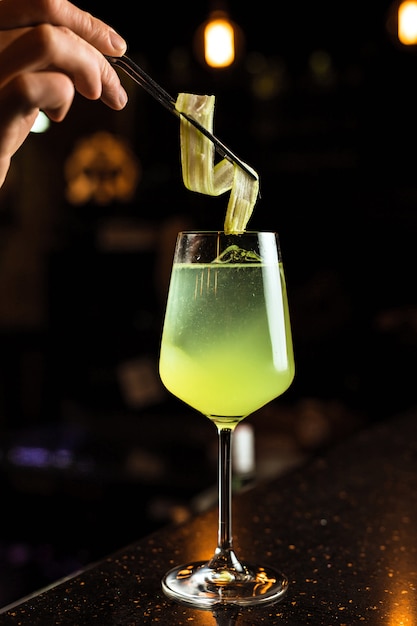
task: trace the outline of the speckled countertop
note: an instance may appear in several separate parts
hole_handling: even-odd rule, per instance
[[[132,626],[150,624],[177,626],[229,626],[286,625],[348,626],[365,625],[386,626],[413,625],[417,623],[417,411],[362,431],[315,460],[285,476],[240,494],[234,500],[234,526],[235,548],[241,558],[273,564],[286,573],[290,581],[289,591],[280,603],[263,607],[212,612],[183,607],[165,598],[160,587],[161,576],[174,564],[210,557],[216,542],[217,511],[212,511],[177,527],[164,529],[114,554],[71,577],[0,611],[0,625],[31,626]],[[123,515],[123,510],[113,511],[109,502],[109,515],[98,532],[111,532],[111,520],[114,515]]]

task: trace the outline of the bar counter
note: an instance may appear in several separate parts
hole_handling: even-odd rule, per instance
[[[200,560],[209,558],[214,550],[217,537],[217,510],[211,510],[179,526],[167,527],[52,585],[0,611],[0,626],[133,626],[151,624],[175,626],[238,626],[277,625],[354,626],[359,625],[386,626],[413,625],[417,623],[417,410],[362,430],[291,473],[241,492],[234,497],[233,511],[234,545],[239,557],[248,561],[261,561],[279,568],[288,576],[290,583],[287,593],[279,603],[249,608],[230,607],[207,611],[186,607],[167,599],[161,590],[160,580],[167,569],[191,559]],[[113,511],[109,501],[109,515],[97,532],[110,533],[112,516],[124,514],[123,510]]]

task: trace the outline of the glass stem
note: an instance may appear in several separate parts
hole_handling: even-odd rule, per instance
[[[226,571],[234,578],[244,576],[247,574],[245,566],[241,564],[232,547],[232,464],[231,455],[232,437],[233,429],[218,427],[219,441],[218,482],[218,544],[214,555],[207,566],[222,577]]]
[[[219,494],[218,492],[219,504],[218,533],[218,549],[222,551],[227,551],[231,549],[232,545],[232,461],[231,457],[232,435],[232,429],[228,428],[219,428],[219,465],[218,469],[219,477]]]

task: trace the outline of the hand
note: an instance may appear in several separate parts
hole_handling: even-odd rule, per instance
[[[121,110],[127,102],[127,96],[115,71],[102,55],[122,56],[126,49],[126,43],[114,30],[103,22],[78,8],[67,0],[0,0],[0,187],[4,182],[12,157],[27,137],[40,110],[44,111],[51,120],[58,122],[63,120],[71,106],[76,91],[90,100],[100,99],[113,110]]]

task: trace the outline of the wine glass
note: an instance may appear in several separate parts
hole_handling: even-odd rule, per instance
[[[267,566],[242,562],[233,549],[232,534],[232,488],[231,448],[233,431],[239,422],[287,390],[294,378],[294,360],[285,281],[277,233],[252,231],[234,234],[219,231],[185,232],[178,233],[175,250],[162,335],[159,367],[162,382],[171,393],[210,419],[217,428],[219,438],[218,495],[219,524],[217,548],[209,562],[199,561],[180,565],[167,572],[162,581],[162,588],[168,597],[193,607],[207,608],[220,604],[251,605],[279,600],[287,589],[288,581],[285,575]]]

